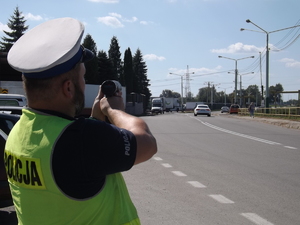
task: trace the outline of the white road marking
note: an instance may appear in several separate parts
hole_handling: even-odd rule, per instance
[[[180,171],[173,171],[171,172],[178,176],[188,176]]]
[[[158,161],[161,161],[163,159],[159,157],[154,157],[152,158]]]
[[[171,168],[172,166],[171,165],[167,163],[163,163],[162,166],[164,166],[166,168]]]
[[[274,225],[274,224],[261,217],[254,213],[242,213],[240,214],[254,223],[258,225]]]
[[[298,149],[296,147],[288,146],[283,146],[286,148],[293,149]]]
[[[261,142],[268,144],[275,145],[282,145],[279,143],[275,142],[259,138],[243,134],[228,130],[224,129],[208,123],[206,122],[201,121],[200,119],[195,118],[193,118],[197,120],[206,126],[211,127],[213,129],[214,129],[227,133],[238,136],[253,140]],[[192,118],[194,117],[189,116]]]
[[[227,198],[222,195],[208,195],[217,201],[224,204],[230,204],[234,203],[233,201]]]
[[[198,188],[206,188],[206,186],[197,181],[188,181],[187,183],[191,184],[193,187]]]

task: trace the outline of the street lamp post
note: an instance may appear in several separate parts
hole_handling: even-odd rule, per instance
[[[276,32],[293,28],[298,27],[300,26],[300,25],[298,25],[290,27],[277,30],[268,32],[256,24],[251,21],[252,20],[247,19],[246,22],[252,24],[261,30],[262,31],[248,30],[251,31],[265,33],[266,35],[266,79],[265,102],[265,106],[268,113],[269,103],[269,34],[272,33]],[[241,31],[247,30],[249,29],[241,28]]]
[[[251,56],[243,58],[235,59],[227,57],[222,56],[218,56],[219,58],[223,58],[231,60],[234,60],[235,62],[235,89],[234,102],[236,105],[237,101],[237,80],[238,72],[237,65],[237,61],[250,58],[254,58],[254,56]]]
[[[239,76],[240,74],[240,105],[242,108],[242,76],[245,75],[250,74],[254,74],[254,72],[248,72],[250,73],[238,74]],[[230,73],[229,71],[228,73]]]
[[[183,105],[183,76],[185,75],[181,75],[169,72],[171,73],[168,74],[179,76],[181,77],[181,108]]]
[[[227,88],[217,87],[223,89],[224,89],[224,93],[225,103],[224,103],[226,107],[227,102],[226,101],[226,89],[229,88],[233,88],[231,87],[225,87]]]

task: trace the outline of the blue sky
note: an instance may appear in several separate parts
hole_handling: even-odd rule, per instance
[[[198,89],[207,86],[208,82],[215,85],[218,90],[230,93],[235,89],[234,77],[235,61],[218,57],[219,55],[234,59],[238,59],[255,56],[254,58],[239,60],[237,66],[242,78],[242,85],[244,89],[251,85],[266,85],[265,60],[266,34],[246,30],[241,32],[240,28],[260,31],[252,24],[246,22],[247,18],[268,32],[278,30],[300,24],[299,12],[300,6],[300,0],[166,0],[83,0],[61,1],[53,0],[49,1],[33,0],[9,0],[1,3],[0,24],[0,36],[4,36],[3,29],[7,30],[7,23],[17,5],[27,19],[27,25],[31,28],[47,20],[62,17],[73,17],[85,23],[85,35],[90,34],[96,43],[98,50],[108,51],[111,39],[115,35],[118,39],[123,60],[125,49],[130,48],[133,55],[138,47],[141,51],[148,68],[148,78],[151,84],[150,89],[153,96],[158,96],[165,88],[181,93],[180,83],[181,75],[185,78],[188,72],[190,89],[194,96],[198,93]],[[269,37],[270,57],[270,66],[269,85],[282,84],[285,91],[295,91],[300,89],[300,40],[295,40],[300,33],[300,28],[270,33]],[[283,94],[284,100],[297,98],[297,94]],[[261,52],[262,69],[260,74],[260,53]],[[183,83],[185,88],[187,83],[185,79]],[[240,86],[240,79],[238,79],[238,90]],[[179,76],[169,74],[174,73]]]

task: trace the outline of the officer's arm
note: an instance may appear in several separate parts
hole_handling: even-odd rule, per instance
[[[143,162],[151,158],[157,151],[157,147],[156,140],[150,131],[148,126],[145,121],[137,117],[128,114],[118,109],[118,105],[122,105],[123,99],[120,97],[111,97],[109,98],[102,98],[100,102],[100,108],[104,115],[108,117],[109,121],[116,126],[130,131],[135,135],[137,143],[137,151],[135,163],[136,164]]]

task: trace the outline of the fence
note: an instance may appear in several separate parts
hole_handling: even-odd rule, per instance
[[[299,120],[300,118],[300,107],[287,107],[269,108],[257,108],[259,107],[255,108],[255,115],[259,116],[259,115],[263,116],[278,117],[282,117],[288,119],[295,119]],[[244,115],[249,115],[248,109],[246,108],[240,108],[240,110],[239,114]]]

